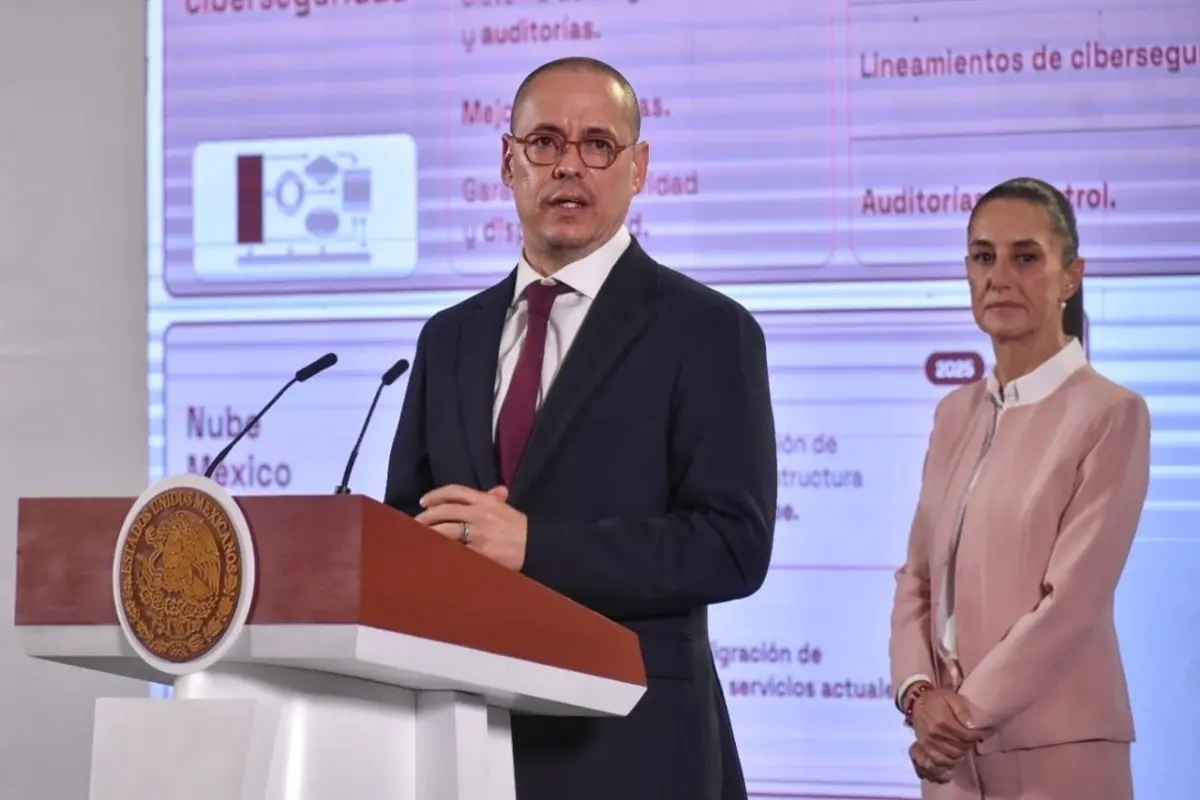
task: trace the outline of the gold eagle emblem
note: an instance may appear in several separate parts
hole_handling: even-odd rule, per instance
[[[136,639],[152,656],[180,664],[200,658],[214,647],[230,627],[242,585],[242,556],[233,524],[220,504],[199,489],[169,489],[148,501],[135,518],[122,550],[120,565],[120,607]]]

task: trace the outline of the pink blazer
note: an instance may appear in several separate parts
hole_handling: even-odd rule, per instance
[[[940,643],[946,641],[943,587],[954,551],[953,650],[962,678],[957,688],[974,710],[975,723],[995,733],[977,747],[983,753],[1095,739],[1132,742],[1134,728],[1114,622],[1114,595],[1138,525],[1148,486],[1150,425],[1145,400],[1093,371],[1074,341],[1050,361],[1002,390],[993,378],[955,389],[937,406],[905,565],[898,570],[889,644],[893,685],[900,688],[915,675],[929,676],[937,685],[955,687]]]

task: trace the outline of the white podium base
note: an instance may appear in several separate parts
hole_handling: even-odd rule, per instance
[[[346,677],[283,668],[222,664],[212,670],[178,679],[171,699],[102,699],[97,702],[89,800],[346,800],[516,800],[508,710],[486,706],[482,698],[446,691],[418,692]]]

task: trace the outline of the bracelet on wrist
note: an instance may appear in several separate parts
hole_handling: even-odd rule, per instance
[[[912,727],[912,717],[916,704],[922,695],[931,689],[932,685],[926,682],[922,682],[909,689],[903,711],[904,715],[904,721],[907,726]]]

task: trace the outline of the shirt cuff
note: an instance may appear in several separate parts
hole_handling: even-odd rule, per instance
[[[924,674],[914,674],[903,681],[896,692],[895,699],[895,703],[897,708],[902,711],[904,710],[901,705],[901,700],[910,687],[919,682],[925,682],[932,685],[935,682],[930,677]]]

